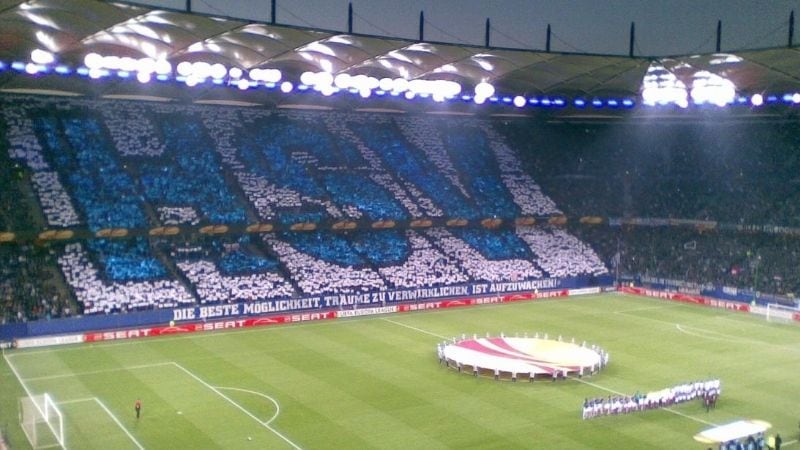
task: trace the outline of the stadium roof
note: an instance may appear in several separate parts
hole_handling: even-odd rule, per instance
[[[299,80],[302,73],[310,71],[395,78],[457,81],[469,92],[480,82],[492,83],[499,95],[623,98],[637,98],[641,95],[643,78],[653,66],[673,74],[688,87],[697,71],[706,71],[730,80],[740,94],[767,92],[779,95],[800,91],[800,52],[795,48],[780,48],[739,52],[735,54],[713,54],[659,58],[559,53],[422,42],[268,24],[93,0],[0,0],[0,62],[30,61],[32,52],[38,49],[52,53],[58,62],[79,67],[88,53],[136,58],[167,59],[174,67],[181,62],[205,62],[248,70],[266,68],[282,70],[284,79]],[[110,79],[97,83],[78,77],[41,76],[32,77],[6,70],[0,73],[0,91],[11,92],[41,91],[115,98],[143,98],[209,102],[231,101],[246,104],[268,104],[297,103],[296,99],[278,98],[270,91],[222,89],[209,83],[190,89],[178,83],[142,84],[120,79]]]

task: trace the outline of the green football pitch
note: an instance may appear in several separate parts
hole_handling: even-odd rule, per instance
[[[703,429],[741,419],[760,419],[771,423],[790,448],[795,447],[800,416],[800,326],[776,324],[748,314],[639,297],[612,294],[369,317],[23,351],[8,351],[0,368],[0,423],[13,449],[29,447],[18,423],[19,398],[25,395],[21,382],[34,394],[49,393],[63,415],[67,449],[332,448],[497,448],[587,449],[706,448],[691,438]],[[513,383],[465,375],[438,365],[435,345],[450,336],[544,332],[598,344],[610,352],[610,366],[591,378]],[[583,398],[648,391],[706,378],[721,378],[723,392],[716,409],[707,413],[698,400],[661,410],[581,420]],[[141,398],[143,415],[137,421],[133,406]]]

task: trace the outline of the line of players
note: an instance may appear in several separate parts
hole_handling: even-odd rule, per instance
[[[676,386],[642,394],[637,392],[631,396],[611,396],[592,399],[585,399],[583,407],[583,419],[585,420],[600,416],[623,414],[664,407],[693,400],[698,398],[702,399],[707,410],[715,405],[717,399],[721,393],[721,386],[719,378],[710,380],[700,381],[681,384]]]

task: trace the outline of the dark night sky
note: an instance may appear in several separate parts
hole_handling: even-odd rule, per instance
[[[546,24],[551,23],[554,34],[551,48],[555,51],[575,51],[595,53],[627,54],[629,22],[636,21],[637,55],[656,55],[706,53],[714,50],[717,19],[723,20],[722,51],[787,45],[789,12],[794,8],[798,14],[798,35],[800,35],[800,0],[352,0],[355,12],[354,31],[362,33],[412,38],[417,36],[419,11],[424,9],[426,18],[426,40],[483,44],[485,18],[491,18],[494,30],[491,45],[544,49]],[[278,23],[346,31],[348,0],[278,0]],[[193,11],[266,21],[270,20],[270,0],[192,0]],[[186,0],[134,0],[142,3],[184,9]]]

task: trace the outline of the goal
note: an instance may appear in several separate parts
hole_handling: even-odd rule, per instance
[[[64,424],[63,415],[51,397],[46,394],[29,396],[20,398],[19,418],[21,426],[33,449],[41,449],[57,447],[65,449],[64,434]]]
[[[767,321],[774,322],[788,323],[795,322],[800,323],[800,308],[774,303],[768,303],[766,311],[766,317]]]

